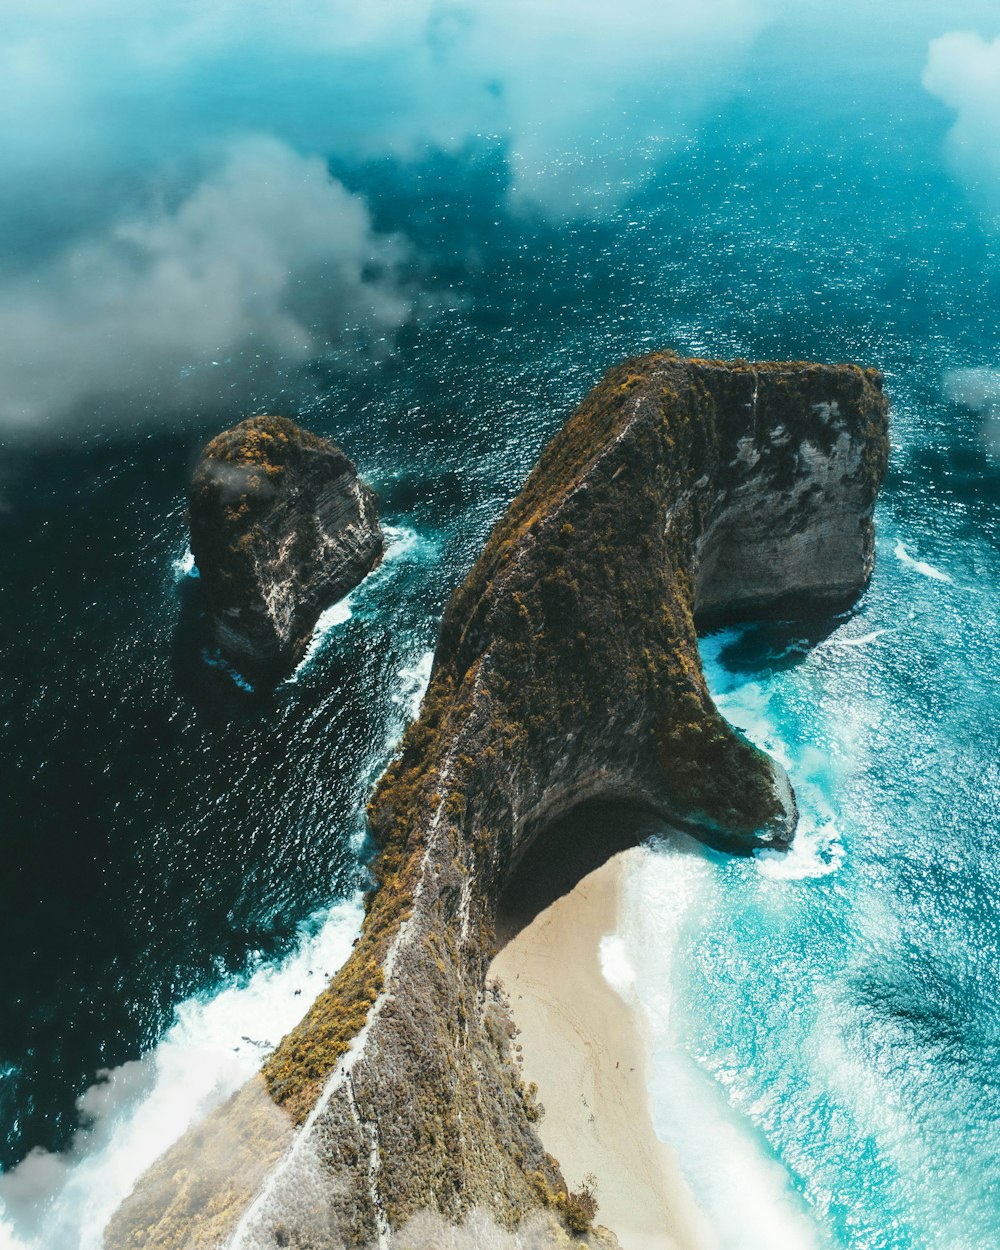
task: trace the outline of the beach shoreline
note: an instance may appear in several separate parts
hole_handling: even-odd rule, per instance
[[[596,1222],[616,1233],[623,1250],[711,1250],[710,1231],[683,1178],[675,1153],[655,1136],[647,1091],[649,1046],[640,1010],[618,994],[601,972],[601,939],[616,933],[624,878],[643,850],[634,847],[615,854],[533,915],[510,916],[500,927],[502,946],[491,964],[489,976],[502,982],[516,1027],[525,1083],[535,1083],[544,1113],[536,1127],[544,1146],[559,1162],[571,1191],[591,1183],[598,1202]]]

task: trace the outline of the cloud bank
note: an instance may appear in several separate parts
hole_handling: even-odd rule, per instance
[[[391,333],[410,312],[397,275],[404,248],[398,240],[374,232],[365,203],[330,177],[323,162],[269,138],[248,138],[232,143],[219,165],[172,208],[160,206],[121,220],[95,236],[77,242],[34,271],[0,287],[0,424],[13,426],[63,420],[85,407],[89,415],[113,396],[116,409],[133,402],[168,411],[181,404],[210,403],[238,380],[242,384],[272,368],[295,366]],[[219,370],[233,374],[233,383],[220,382]]]
[[[383,342],[412,314],[404,243],[375,232],[364,201],[329,177],[323,159],[406,161],[482,143],[502,146],[508,157],[511,210],[570,220],[612,212],[689,137],[711,106],[732,90],[735,69],[765,22],[760,0],[618,0],[507,0],[372,0],[368,2],[236,0],[6,0],[0,40],[0,239],[0,429],[25,431],[141,416],[270,395],[276,388],[254,383]]]
[[[955,30],[931,42],[922,81],[926,89],[954,111],[955,119],[948,137],[948,155],[954,167],[988,215],[1000,224],[1000,38],[988,43],[979,34]]]
[[[760,0],[622,0],[611,6],[604,0],[509,0],[501,6],[485,0],[329,0],[325,3],[210,0],[199,6],[185,0],[127,5],[123,0],[8,0],[0,46],[0,123],[14,143],[6,158],[34,168],[56,156],[62,171],[140,159],[151,134],[160,152],[182,152],[196,134],[223,133],[229,128],[265,129],[306,150],[408,155],[427,146],[456,149],[475,136],[496,136],[511,144],[515,196],[559,215],[594,212],[640,175],[653,157],[683,137],[730,85],[733,69],[765,22]]]
[[[973,368],[959,368],[946,371],[942,380],[942,387],[946,398],[976,413],[980,420],[979,440],[987,452],[1000,458],[1000,369],[987,367]]]
[[[201,0],[7,0],[0,35],[0,238],[0,411],[0,429],[24,431],[159,412],[272,393],[251,381],[385,340],[412,312],[405,287],[406,247],[374,231],[364,201],[327,176],[324,159],[408,161],[478,143],[503,146],[509,164],[510,208],[567,220],[614,211],[689,136],[711,105],[732,90],[732,74],[764,23],[763,0],[618,0],[506,0],[370,0],[361,6],[345,0]]]

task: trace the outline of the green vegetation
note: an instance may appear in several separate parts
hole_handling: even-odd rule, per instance
[[[532,1187],[541,1203],[556,1214],[569,1232],[577,1236],[583,1236],[591,1232],[598,1207],[592,1184],[586,1184],[578,1191],[570,1192],[564,1184],[553,1186],[543,1173],[537,1172],[531,1176]],[[555,1160],[550,1161],[556,1166]]]
[[[254,416],[218,434],[204,449],[192,482],[189,506],[193,554],[203,577],[203,592],[210,610],[219,614],[255,601],[257,582],[257,561],[268,545],[269,515],[276,488],[287,470],[300,471],[309,457],[334,455],[346,465],[350,463],[334,445],[304,430],[285,417]]]
[[[693,617],[692,544],[697,520],[687,500],[695,480],[715,471],[724,412],[705,379],[666,353],[624,363],[591,392],[544,452],[524,488],[495,529],[482,556],[446,611],[441,640],[455,650],[456,680],[485,644],[491,648],[491,685],[497,696],[496,742],[508,751],[525,746],[546,755],[545,739],[572,734],[592,708],[633,707],[632,722],[653,718],[664,801],[678,819],[747,837],[782,815],[769,760],[732,730],[714,709],[702,676]],[[725,385],[749,388],[762,367],[726,366]],[[745,422],[746,405],[742,395],[733,402]],[[584,498],[576,497],[582,481],[589,481]]]
[[[436,683],[426,697],[421,718],[407,729],[399,754],[380,784],[377,794],[391,793],[391,800],[383,808],[379,830],[382,847],[371,867],[376,888],[369,894],[361,935],[350,957],[298,1026],[287,1036],[262,1069],[273,1099],[287,1108],[298,1122],[305,1118],[316,1101],[322,1085],[364,1024],[370,1008],[383,989],[384,965],[391,942],[410,913],[423,855],[435,776],[421,768],[428,746],[439,738],[450,718],[461,714],[462,703],[456,703],[451,682]],[[375,817],[374,803],[369,807],[370,819]]]
[[[324,451],[333,446],[328,441],[303,429],[287,418],[273,415],[262,415],[246,419],[216,436],[203,450],[204,458],[244,467],[259,467],[270,473],[279,473],[290,463],[296,462],[304,451]]]

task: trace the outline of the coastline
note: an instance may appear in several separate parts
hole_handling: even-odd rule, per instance
[[[625,1250],[708,1250],[712,1243],[704,1216],[699,1212],[681,1174],[676,1156],[654,1133],[647,1090],[648,1046],[641,1017],[612,987],[601,972],[600,940],[617,929],[623,879],[631,860],[644,852],[634,847],[617,853],[524,923],[525,916],[510,916],[500,936],[507,939],[491,964],[489,976],[502,982],[516,1024],[526,1085],[534,1082],[545,1113],[535,1127],[546,1149],[557,1158],[571,1190],[579,1189],[592,1176],[598,1205],[596,1224],[609,1227]]]

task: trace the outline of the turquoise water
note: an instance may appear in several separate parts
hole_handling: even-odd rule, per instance
[[[657,1128],[674,1143],[722,1250],[761,1246],[970,1250],[1000,1245],[1000,935],[998,931],[1000,510],[1000,125],[1000,22],[989,4],[830,5],[706,0],[695,6],[441,3],[305,6],[158,5],[155,15],[101,0],[73,8],[13,2],[0,29],[5,177],[0,185],[0,517],[4,870],[0,877],[0,1246],[89,1248],[132,1179],[197,1113],[237,1086],[351,947],[364,879],[363,797],[419,700],[442,606],[547,438],[608,364],[658,345],[722,356],[854,359],[883,368],[893,405],[892,467],[879,508],[876,575],[855,613],[828,622],[748,627],[703,639],[710,682],[723,711],[789,766],[804,812],[798,846],[787,861],[731,861],[666,837],[647,850],[620,936],[657,1039],[652,1092]],[[272,698],[245,693],[203,651],[182,515],[187,474],[200,443],[239,414],[280,409],[341,441],[382,496],[391,558],[325,625],[312,657]]]

